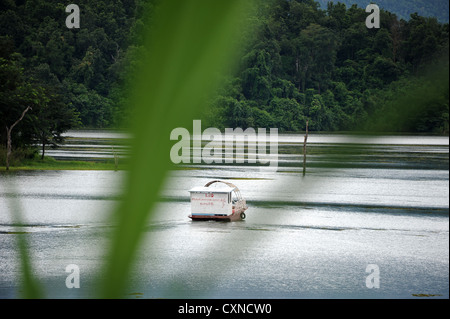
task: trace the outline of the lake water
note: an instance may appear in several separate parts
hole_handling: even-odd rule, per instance
[[[308,140],[310,149],[307,174],[302,176],[299,161],[302,157],[296,150],[304,139],[302,135],[280,135],[280,161],[278,172],[261,171],[255,166],[193,166],[188,169],[172,171],[162,193],[156,216],[146,224],[146,231],[125,297],[156,298],[417,298],[420,294],[435,298],[449,298],[449,199],[448,138],[415,136],[356,137],[341,135],[311,135]],[[107,251],[107,236],[113,228],[109,215],[120,194],[126,172],[100,171],[19,171],[11,174],[0,172],[0,298],[16,298],[20,290],[20,270],[15,241],[20,232],[27,232],[34,267],[48,297],[59,298],[95,297],[95,280]],[[239,187],[249,206],[244,221],[227,223],[219,222],[193,222],[188,218],[190,207],[188,189],[202,185],[213,179],[229,180]],[[67,289],[65,267],[75,263],[80,269],[80,289]],[[19,227],[9,213],[14,202],[18,202],[22,209],[25,227]],[[98,139],[117,139],[123,136],[100,136],[95,133],[82,132],[78,135],[93,146]],[[379,270],[379,287],[371,287],[373,272],[374,267]]]

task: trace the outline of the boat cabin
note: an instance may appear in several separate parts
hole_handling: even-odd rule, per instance
[[[232,183],[220,181],[212,181],[201,187],[195,187],[190,190],[191,212],[190,218],[198,220],[200,219],[237,220],[246,218],[244,212],[247,208],[246,202],[242,197],[238,188],[234,185]]]

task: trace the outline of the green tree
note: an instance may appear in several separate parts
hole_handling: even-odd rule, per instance
[[[295,131],[300,130],[305,122],[305,118],[301,109],[300,105],[297,101],[293,99],[281,98],[274,98],[271,102],[269,107],[275,121],[276,126],[282,131]]]
[[[73,109],[63,102],[62,98],[44,89],[41,99],[31,114],[32,128],[31,136],[32,140],[41,145],[41,158],[44,159],[46,146],[50,145],[54,148],[64,142],[64,137],[61,135],[73,127],[79,125],[78,115]]]
[[[336,58],[336,52],[337,44],[333,32],[327,28],[314,23],[310,25],[300,32],[300,34],[295,43],[296,49],[295,68],[299,81],[299,87],[303,93],[306,87],[313,87],[317,89],[320,95],[321,89],[325,89],[329,83]]]
[[[7,144],[7,137],[5,134],[5,128],[9,127],[19,119],[26,108],[29,107],[34,108],[39,102],[39,90],[34,87],[28,82],[26,82],[23,76],[23,70],[13,61],[8,61],[3,58],[0,58],[0,123],[1,127],[0,134],[3,146]],[[24,123],[27,121],[22,121],[16,124],[17,126],[11,137],[15,141],[16,145],[26,145],[28,141],[26,141],[20,132],[25,129]]]

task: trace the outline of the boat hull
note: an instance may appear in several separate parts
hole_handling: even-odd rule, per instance
[[[246,216],[245,215],[244,211],[239,211],[241,212],[234,212],[230,215],[223,215],[205,214],[201,214],[189,215],[189,219],[190,218],[194,221],[206,221],[210,220],[223,221],[237,221],[244,220]]]

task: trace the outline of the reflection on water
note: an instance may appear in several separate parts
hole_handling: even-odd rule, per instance
[[[434,136],[428,136],[416,135],[412,136],[396,135],[359,135],[337,134],[318,134],[310,133],[308,136],[308,143],[333,144],[338,144],[342,143],[346,144],[377,145],[413,145],[418,146],[422,145],[435,146],[448,146],[448,137]],[[279,141],[283,143],[290,143],[303,142],[304,135],[296,134],[279,134]]]
[[[435,294],[448,299],[449,247],[449,202],[448,139],[437,137],[381,137],[372,144],[354,148],[344,145],[341,137],[321,135],[311,142],[308,174],[303,178],[299,165],[295,164],[299,155],[293,149],[299,139],[292,135],[279,135],[285,146],[281,150],[288,164],[282,165],[277,172],[260,172],[257,167],[231,166],[186,167],[172,171],[163,192],[156,216],[146,224],[146,235],[130,283],[130,293],[140,292],[144,298],[175,297],[250,298],[413,298],[413,294]],[[0,174],[0,298],[17,296],[19,276],[14,238],[22,232],[29,233],[33,260],[38,274],[48,289],[49,296],[71,298],[92,296],[94,278],[104,257],[107,237],[113,226],[109,214],[114,204],[119,198],[125,172],[95,171],[20,171],[13,174]],[[246,220],[241,222],[193,222],[188,218],[190,207],[187,189],[203,185],[212,179],[230,180],[239,187],[249,206]],[[65,286],[65,266],[73,263],[80,267],[82,288],[69,290]],[[18,196],[24,212],[25,227],[19,229],[9,214],[10,198]],[[380,289],[370,289],[365,286],[367,264],[377,264],[380,269]],[[351,165],[337,165],[339,157],[347,164],[351,157]],[[7,181],[13,182],[18,194],[12,192]],[[326,161],[334,165],[310,165]]]

